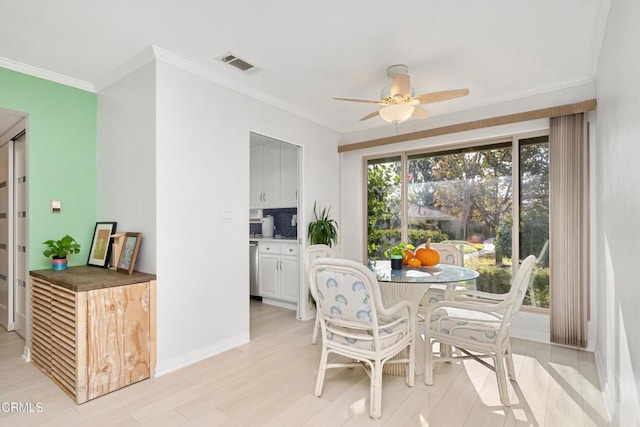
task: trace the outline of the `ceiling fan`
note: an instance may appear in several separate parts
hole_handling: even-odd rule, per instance
[[[337,97],[333,98],[337,100],[349,101],[381,105],[382,108],[361,118],[360,121],[367,120],[379,115],[386,121],[397,125],[412,117],[422,119],[430,116],[428,112],[419,106],[421,104],[427,104],[444,101],[468,95],[469,89],[458,89],[435,92],[419,95],[413,95],[407,66],[402,64],[389,66],[386,71],[388,77],[393,79],[391,86],[382,90],[380,101],[374,100]]]

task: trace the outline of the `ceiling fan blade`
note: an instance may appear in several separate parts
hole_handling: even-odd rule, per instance
[[[364,121],[370,119],[379,115],[379,110],[377,110],[365,116],[358,121]]]
[[[333,99],[337,100],[348,101],[365,103],[381,105],[385,105],[381,101],[371,100],[362,99],[348,98],[334,97]]]
[[[412,117],[419,119],[424,119],[430,117],[430,113],[422,108],[417,106],[415,106],[414,113],[413,111]]]
[[[404,98],[410,95],[410,78],[408,74],[400,73],[394,76],[390,91],[390,95],[392,98],[399,94],[403,98]]]
[[[465,96],[469,94],[469,89],[456,89],[454,90],[449,90],[419,95],[413,97],[413,99],[418,99],[420,104],[425,104],[439,102]]]

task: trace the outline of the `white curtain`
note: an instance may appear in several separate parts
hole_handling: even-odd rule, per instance
[[[588,291],[589,286],[589,198],[588,141],[584,113],[550,118],[550,183],[551,187],[550,210],[551,214],[550,253],[550,302],[551,342],[582,348],[587,346]]]

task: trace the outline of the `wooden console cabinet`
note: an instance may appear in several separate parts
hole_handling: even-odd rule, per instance
[[[155,275],[137,272],[130,276],[107,269],[79,265],[63,271],[43,270],[31,271],[31,357],[33,362],[79,404],[154,375],[156,361],[156,285]]]

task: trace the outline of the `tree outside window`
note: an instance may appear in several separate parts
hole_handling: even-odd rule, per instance
[[[523,259],[530,254],[535,254],[540,262],[536,270],[534,285],[524,302],[534,306],[549,308],[548,256],[549,216],[548,136],[520,140],[515,144],[508,142],[472,149],[409,155],[406,162],[407,219],[402,222],[401,189],[402,184],[401,157],[368,161],[368,218],[367,243],[370,258],[380,258],[385,246],[400,241],[403,227],[407,229],[409,242],[417,246],[430,238],[432,242],[448,241],[459,245],[464,254],[465,265],[481,273],[475,284],[481,290],[500,293],[507,292],[511,281],[513,247],[518,248],[519,258]],[[518,236],[512,236],[514,182],[518,187]],[[518,169],[513,167],[513,146],[517,148]],[[514,169],[520,171],[514,178]]]

